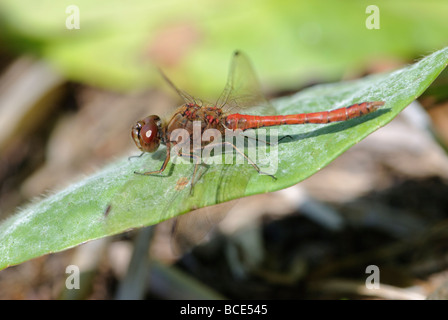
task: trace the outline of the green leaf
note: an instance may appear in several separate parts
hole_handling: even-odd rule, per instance
[[[406,60],[445,45],[448,28],[446,21],[447,1],[403,1],[375,0],[380,13],[380,29],[371,30],[366,27],[366,8],[372,3],[356,0],[335,1],[321,0],[314,1],[298,0],[283,1],[281,6],[275,0],[227,1],[195,0],[195,5],[181,0],[134,0],[131,7],[125,1],[109,0],[44,1],[28,0],[1,0],[0,5],[0,41],[5,40],[1,45],[37,54],[57,67],[62,74],[69,79],[92,85],[121,90],[133,90],[145,88],[159,80],[155,65],[170,71],[170,75],[183,89],[209,94],[218,89],[227,70],[226,65],[216,66],[216,62],[227,58],[228,52],[237,49],[247,51],[259,67],[267,84],[282,88],[303,85],[311,79],[328,81],[339,78],[343,74],[358,74],[377,61]],[[80,29],[67,29],[65,23],[72,13],[65,12],[69,5],[78,5],[80,16]],[[190,81],[191,78],[205,81]]]
[[[364,101],[386,101],[385,105],[375,112],[363,117],[344,122],[322,125],[285,126],[278,128],[280,136],[290,135],[278,144],[278,169],[275,174],[277,181],[266,175],[259,175],[250,164],[200,166],[199,178],[191,195],[189,186],[183,187],[183,182],[190,180],[193,173],[193,164],[169,164],[162,176],[141,176],[133,173],[159,169],[166,152],[164,148],[152,155],[146,154],[140,158],[124,159],[107,167],[96,174],[70,186],[65,190],[35,202],[0,224],[0,269],[16,264],[41,255],[66,249],[90,240],[122,232],[128,229],[151,225],[194,209],[254,194],[278,190],[300,182],[323,168],[339,155],[374,131],[385,125],[428,87],[448,63],[448,47],[412,65],[391,73],[372,76],[355,81],[315,86],[294,95],[273,101],[279,114],[319,111],[337,108]],[[277,146],[271,145],[271,151]]]

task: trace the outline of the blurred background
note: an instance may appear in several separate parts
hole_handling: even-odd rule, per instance
[[[448,3],[444,1],[375,1],[376,9],[369,11],[369,1],[199,1],[83,1],[3,0],[0,4],[0,218],[4,219],[34,198],[61,188],[119,158],[139,154],[130,136],[130,128],[135,121],[149,114],[165,114],[180,101],[162,80],[156,68],[162,68],[179,87],[195,96],[214,99],[225,85],[231,53],[236,49],[245,51],[252,60],[267,95],[272,98],[289,94],[315,84],[355,79],[369,74],[390,71],[404,66],[448,45]],[[239,299],[339,299],[343,298],[392,299],[448,298],[448,181],[448,73],[446,69],[425,93],[393,121],[348,151],[323,170],[300,184],[278,192],[245,198],[225,208],[228,214],[207,241],[180,256],[171,252],[170,228],[163,224],[88,243],[72,249],[38,258],[0,272],[0,299],[120,299],[127,298],[200,299],[226,298]],[[82,290],[65,290],[66,266],[70,264],[79,265],[82,271]],[[381,269],[381,290],[366,290],[366,266],[374,264]],[[376,12],[377,29],[369,27]]]

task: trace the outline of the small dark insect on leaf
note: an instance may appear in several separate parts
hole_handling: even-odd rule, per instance
[[[112,207],[110,203],[106,208],[103,214],[106,218],[109,214],[111,210],[111,206]]]

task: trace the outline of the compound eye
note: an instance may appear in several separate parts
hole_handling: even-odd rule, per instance
[[[131,135],[137,147],[141,150],[145,152],[153,152],[157,150],[160,144],[160,137],[159,128],[161,128],[161,122],[159,116],[150,116],[138,122],[132,127]]]
[[[140,136],[143,141],[147,144],[151,144],[157,136],[157,132],[158,128],[155,122],[154,121],[150,121],[143,125],[140,131]]]

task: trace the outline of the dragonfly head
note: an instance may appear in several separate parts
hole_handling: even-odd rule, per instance
[[[132,128],[131,134],[134,141],[137,147],[141,150],[145,152],[153,152],[157,150],[160,144],[161,120],[158,116],[154,115],[146,118],[137,122]]]

